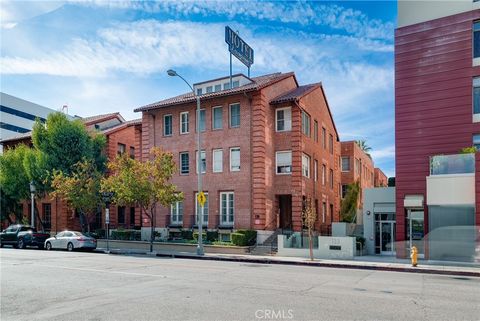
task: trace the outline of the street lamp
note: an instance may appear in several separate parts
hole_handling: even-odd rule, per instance
[[[200,117],[200,96],[196,94],[192,86],[180,75],[175,71],[170,68],[167,72],[168,75],[173,77],[177,76],[183,80],[188,86],[196,97],[197,109],[196,116],[197,130],[197,146],[198,154],[197,158],[198,178],[198,196],[202,191],[202,181],[201,146],[201,140]],[[203,240],[202,234],[203,232],[203,215],[204,209],[203,205],[199,204],[201,208],[198,225],[199,225],[198,232],[198,238],[197,255],[204,255]],[[198,200],[195,201],[198,202]]]
[[[36,188],[32,180],[29,185],[30,186],[31,202],[31,226],[34,227],[35,227],[34,207],[34,197],[36,190]]]
[[[107,249],[107,253],[109,250],[109,217],[110,219],[109,212],[109,207],[114,194],[113,192],[101,192],[102,198],[106,206],[105,211],[105,217],[106,231]]]

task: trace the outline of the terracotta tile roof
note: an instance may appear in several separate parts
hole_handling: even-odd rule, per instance
[[[7,138],[2,140],[0,140],[0,143],[3,143],[12,141],[16,141],[28,139],[31,137],[32,132],[30,131],[28,132],[16,135],[12,137]]]
[[[276,104],[285,102],[294,101],[298,100],[312,91],[317,88],[321,87],[321,83],[313,83],[315,84],[310,84],[298,87],[273,99],[270,103],[272,104]]]
[[[113,127],[111,127],[102,131],[103,134],[108,135],[121,129],[126,128],[130,126],[141,125],[142,123],[142,119],[140,118],[138,119],[132,120],[121,123]]]
[[[98,122],[115,117],[119,116],[123,122],[113,127],[107,128],[101,132],[106,135],[125,127],[136,125],[141,125],[142,121],[141,119],[137,119],[128,121],[125,121],[123,117],[118,112],[114,113],[92,116],[83,118],[79,117],[78,119],[82,120],[86,124],[90,123],[90,124]],[[25,133],[1,140],[0,139],[0,143],[3,143],[13,141],[18,141],[31,138],[32,132],[30,131]]]
[[[208,93],[204,94],[200,96],[202,100],[217,97],[230,95],[248,91],[255,91],[263,88],[276,82],[281,80],[292,76],[295,77],[293,72],[283,73],[278,72],[278,73],[269,74],[257,77],[251,78],[253,82],[245,85],[234,88],[216,92]],[[134,111],[137,112],[150,110],[159,108],[169,106],[193,102],[196,100],[196,96],[192,92],[188,92],[183,94],[160,101],[151,104],[136,108]]]
[[[85,118],[80,117],[81,120],[87,125],[94,123],[100,122],[106,120],[117,117],[123,122],[125,121],[123,117],[121,116],[119,112],[114,112],[116,113],[111,113],[98,115],[87,117],[83,117]]]

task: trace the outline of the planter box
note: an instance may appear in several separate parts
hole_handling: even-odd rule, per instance
[[[164,242],[153,242],[153,250],[159,252],[163,251],[196,253],[197,244],[192,244]],[[109,241],[111,249],[140,250],[149,251],[150,242],[140,241],[133,241],[111,240]],[[206,253],[231,254],[247,254],[249,250],[249,247],[228,246],[216,245],[204,245],[204,249]],[[96,245],[100,248],[106,248],[106,239],[98,239]]]

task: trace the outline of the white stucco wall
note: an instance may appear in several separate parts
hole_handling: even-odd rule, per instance
[[[423,22],[448,16],[477,9],[480,9],[480,2],[474,2],[471,0],[452,0],[448,1],[428,0],[417,1],[407,0],[398,0],[398,20],[397,24],[398,28],[410,25]]]
[[[427,198],[426,196],[427,205],[470,205],[475,204],[475,174],[453,174],[449,175],[434,175],[426,177],[427,189]]]
[[[383,187],[381,188],[372,188],[364,190],[363,199],[363,223],[365,242],[365,247],[368,255],[375,255],[375,217],[374,213],[379,213],[388,214],[396,212],[395,191],[395,187]]]
[[[318,239],[319,248],[314,248],[313,252],[314,258],[321,259],[353,259],[356,251],[356,241],[355,237],[332,237],[320,236]],[[292,248],[286,247],[285,241],[286,239],[284,235],[278,235],[278,250],[277,254],[280,256],[309,258],[310,256],[309,248]]]

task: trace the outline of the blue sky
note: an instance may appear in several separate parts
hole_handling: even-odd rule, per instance
[[[228,75],[229,57],[224,38],[224,27],[229,24],[255,51],[255,63],[252,67],[252,76],[279,71],[283,72],[294,71],[300,84],[322,81],[340,136],[342,140],[365,139],[373,149],[372,153],[376,166],[381,167],[389,177],[394,175],[394,75],[393,42],[396,19],[396,1],[342,1],[290,2],[164,1],[160,2],[96,1],[30,2],[0,1],[1,15],[1,91],[57,110],[66,103],[69,107],[69,113],[83,116],[120,111],[127,120],[140,117],[133,108],[185,92],[187,87],[178,79],[167,77],[165,70],[174,68],[192,83]],[[234,72],[247,72],[240,62],[234,61]]]

